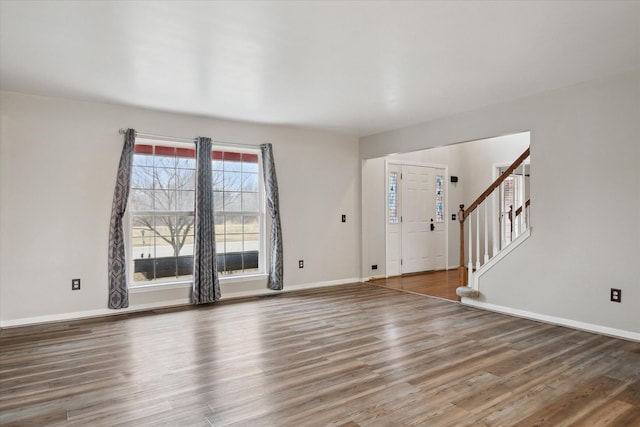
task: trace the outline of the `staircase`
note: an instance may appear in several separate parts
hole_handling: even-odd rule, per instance
[[[528,195],[528,173],[529,167],[526,161],[530,155],[529,147],[467,208],[461,203],[458,215],[460,226],[460,251],[459,278],[460,287],[455,291],[459,297],[478,298],[480,294],[478,287],[478,280],[480,276],[515,248],[530,235],[530,199]],[[468,251],[465,255],[465,247]]]

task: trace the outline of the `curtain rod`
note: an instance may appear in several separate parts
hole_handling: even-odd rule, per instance
[[[198,138],[191,138],[193,139],[185,138],[159,135],[144,133],[136,131],[136,136],[149,139],[165,140],[179,142],[195,143]],[[216,141],[212,140],[212,144],[220,144],[230,146],[234,146],[244,148],[256,149],[260,149],[259,145],[246,144],[226,142],[222,141]],[[119,134],[124,135],[127,131],[127,129],[119,129]]]

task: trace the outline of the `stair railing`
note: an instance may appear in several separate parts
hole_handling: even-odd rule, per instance
[[[495,193],[500,189],[504,182],[508,178],[523,164],[522,173],[523,179],[519,189],[519,201],[525,200],[525,160],[531,155],[528,147],[471,205],[466,210],[463,203],[459,205],[458,219],[460,224],[460,247],[459,252],[460,262],[458,270],[460,286],[471,285],[474,269],[478,270],[509,243],[500,238],[496,225],[498,224],[504,229],[503,223],[504,219],[501,207],[497,213],[500,219],[496,221],[496,215],[494,211],[498,204]],[[514,213],[513,206],[506,216],[510,219],[511,234],[508,241],[511,241],[528,228],[530,199],[528,199],[523,209],[522,203]],[[480,242],[481,211],[484,212],[484,249],[481,254]],[[467,222],[469,231],[468,236],[468,262],[465,267],[465,222]],[[493,243],[491,256],[489,252],[489,229],[490,225]],[[472,216],[475,216],[475,231],[473,225]],[[474,239],[475,241],[475,265],[474,261]]]

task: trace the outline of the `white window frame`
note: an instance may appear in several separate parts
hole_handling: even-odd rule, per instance
[[[260,209],[257,213],[254,211],[221,211],[216,209],[216,205],[214,205],[214,217],[222,213],[226,215],[242,215],[257,216],[259,229],[258,254],[258,272],[247,272],[232,274],[219,274],[219,280],[242,281],[237,279],[257,277],[256,276],[265,276],[266,241],[265,235],[266,229],[266,203],[263,178],[262,155],[260,149],[251,149],[220,144],[213,142],[212,151],[224,151],[238,153],[258,155],[258,159],[257,163],[258,169],[257,175],[258,179],[258,205]]]
[[[231,274],[219,274],[219,281],[228,283],[241,282],[267,276],[265,270],[267,263],[266,259],[268,255],[266,251],[266,202],[263,178],[262,155],[258,148],[252,149],[213,142],[211,151],[222,151],[258,155],[258,212],[252,212],[238,211],[228,212],[216,210],[214,216],[223,212],[227,214],[254,215],[258,217],[259,234],[258,253],[258,272],[246,272]],[[134,282],[134,264],[133,239],[131,233],[133,215],[142,215],[146,214],[159,215],[157,211],[148,211],[132,212],[128,203],[123,221],[126,243],[126,258],[128,271],[128,288],[138,292],[142,292],[161,287],[165,289],[190,287],[193,282],[192,278],[182,280],[174,278],[158,279]],[[172,147],[194,149],[193,144],[161,139],[150,139],[138,137],[135,144],[158,145]],[[171,214],[195,215],[195,210],[189,211],[171,212]]]

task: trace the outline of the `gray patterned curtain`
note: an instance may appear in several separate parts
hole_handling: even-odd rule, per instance
[[[272,149],[272,145],[268,143],[260,146],[262,154],[263,171],[267,206],[271,219],[270,246],[270,264],[268,282],[268,288],[274,290],[283,290],[283,255],[282,234],[279,209],[279,200],[277,179]]]
[[[211,160],[212,145],[211,138],[199,137],[196,142],[196,180],[195,203],[195,229],[193,285],[191,298],[192,304],[202,304],[216,302],[220,297],[220,291],[216,261],[214,218]]]
[[[108,307],[112,309],[121,309],[129,306],[128,295],[124,232],[123,225],[123,219],[126,209],[130,186],[132,170],[133,154],[136,134],[134,129],[128,129],[124,138],[124,144],[119,164],[112,205],[109,235],[109,243],[108,264],[109,296]]]

